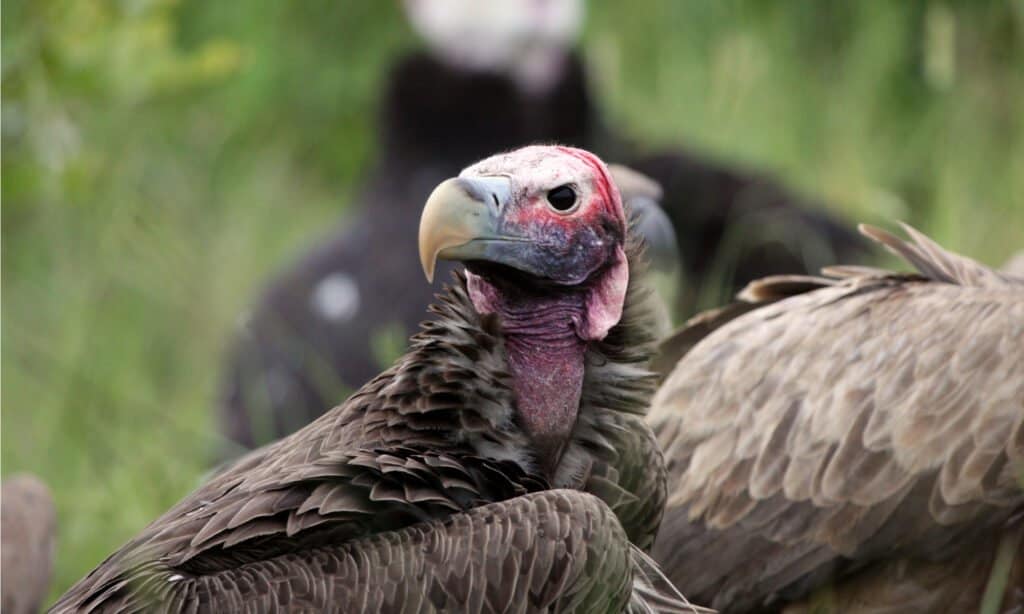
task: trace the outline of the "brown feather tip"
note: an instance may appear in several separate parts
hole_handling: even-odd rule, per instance
[[[863,223],[859,223],[857,227],[859,232],[864,236],[877,243],[887,246],[891,244],[901,244],[903,241],[891,233],[878,227]]]
[[[931,280],[966,286],[1002,286],[1016,283],[1013,277],[1002,274],[968,257],[947,250],[933,240],[905,222],[897,222],[910,239],[904,240],[884,230],[864,224],[858,226],[861,233],[884,246],[887,250],[896,255],[915,268],[919,274]]]
[[[821,274],[826,277],[839,280],[851,278],[870,277],[884,277],[892,275],[891,271],[877,267],[864,266],[860,265],[833,265],[831,266],[822,267]]]
[[[830,279],[808,275],[776,275],[755,280],[747,284],[737,295],[738,300],[753,303],[771,302],[834,284]]]

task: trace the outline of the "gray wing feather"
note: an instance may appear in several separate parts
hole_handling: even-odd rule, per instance
[[[935,556],[1005,522],[1024,505],[1020,479],[1024,470],[1024,284],[941,248],[910,228],[910,243],[875,228],[862,231],[914,264],[917,275],[842,268],[840,280],[823,280],[818,288],[773,303],[770,278],[748,301],[764,295],[763,305],[711,326],[705,336],[689,340],[690,346],[656,395],[649,419],[665,452],[669,474],[669,501],[655,556],[687,595],[722,606],[734,599],[771,600],[788,591],[801,592],[843,566],[890,552]]]
[[[648,587],[646,574],[638,578],[639,594],[635,599],[633,568],[644,569],[633,557],[644,556],[633,548],[613,512],[595,496],[572,490],[551,490],[478,507],[446,518],[355,539],[340,545],[312,548],[242,565],[211,574],[192,575],[166,569],[146,577],[126,601],[106,601],[101,611],[177,611],[190,603],[196,612],[252,611],[437,612],[620,612],[633,599],[640,602],[669,603],[671,607],[652,607],[649,611],[677,611],[679,603]]]

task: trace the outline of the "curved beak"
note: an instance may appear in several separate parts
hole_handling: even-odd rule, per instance
[[[421,216],[418,241],[421,264],[428,281],[432,283],[437,259],[462,260],[491,260],[502,263],[507,258],[508,244],[525,242],[525,238],[503,235],[500,231],[501,214],[511,198],[511,180],[503,176],[483,176],[479,177],[459,177],[446,180],[435,189],[428,199]]]

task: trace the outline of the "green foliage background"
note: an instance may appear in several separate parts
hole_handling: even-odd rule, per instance
[[[60,531],[55,595],[198,483],[218,442],[213,410],[219,363],[235,321],[264,279],[338,220],[374,149],[374,102],[388,60],[417,44],[394,2],[142,0],[4,0],[2,7],[2,471],[36,471],[53,487],[59,504]],[[592,2],[583,47],[608,118],[625,130],[654,143],[685,143],[719,158],[767,170],[807,194],[821,197],[853,219],[886,224],[907,219],[945,244],[993,264],[1024,246],[1024,2],[763,2],[734,0],[660,0],[638,4],[605,0]]]

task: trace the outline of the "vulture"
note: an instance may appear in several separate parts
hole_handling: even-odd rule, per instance
[[[590,152],[567,147],[533,146],[485,159],[437,186],[423,209],[418,240],[420,261],[429,279],[439,258],[466,263],[440,295],[405,355],[341,404],[290,436],[247,454],[165,513],[68,591],[53,608],[55,612],[87,611],[264,612],[287,610],[365,612],[549,612],[692,611],[643,552],[652,545],[666,500],[663,457],[644,418],[655,380],[645,365],[652,346],[651,321],[635,277],[639,249],[629,240],[622,200],[604,164]]]
[[[3,614],[34,614],[39,611],[50,585],[56,536],[56,511],[50,491],[42,481],[30,474],[18,474],[5,479],[0,487],[0,537],[2,541],[2,568],[0,572],[2,609]]]
[[[651,152],[603,123],[581,55],[572,49],[583,21],[581,0],[558,0],[539,3],[527,0],[405,0],[406,13],[428,47],[399,58],[386,76],[379,103],[376,156],[343,224],[274,277],[260,293],[229,344],[220,389],[220,430],[237,450],[252,448],[297,430],[331,407],[334,401],[357,389],[400,353],[436,289],[423,282],[413,265],[416,212],[436,184],[489,153],[540,142],[566,143],[596,152],[605,160],[621,162],[654,179],[665,188],[661,202],[678,236],[680,260],[676,270],[685,283],[674,306],[675,313],[689,313],[697,300],[717,297],[722,283],[727,290],[767,274],[808,272],[838,261],[859,261],[863,252],[860,239],[843,224],[825,214],[820,204],[795,197],[768,178],[678,149]]]
[[[947,251],[907,225],[908,241],[872,227],[861,231],[915,267],[912,274],[860,267],[826,268],[827,277],[777,276],[751,283],[733,305],[698,316],[663,345],[667,375],[655,395],[649,417],[668,467],[668,499],[654,557],[680,590],[691,599],[726,612],[1021,612],[1024,602],[1024,281]]]

